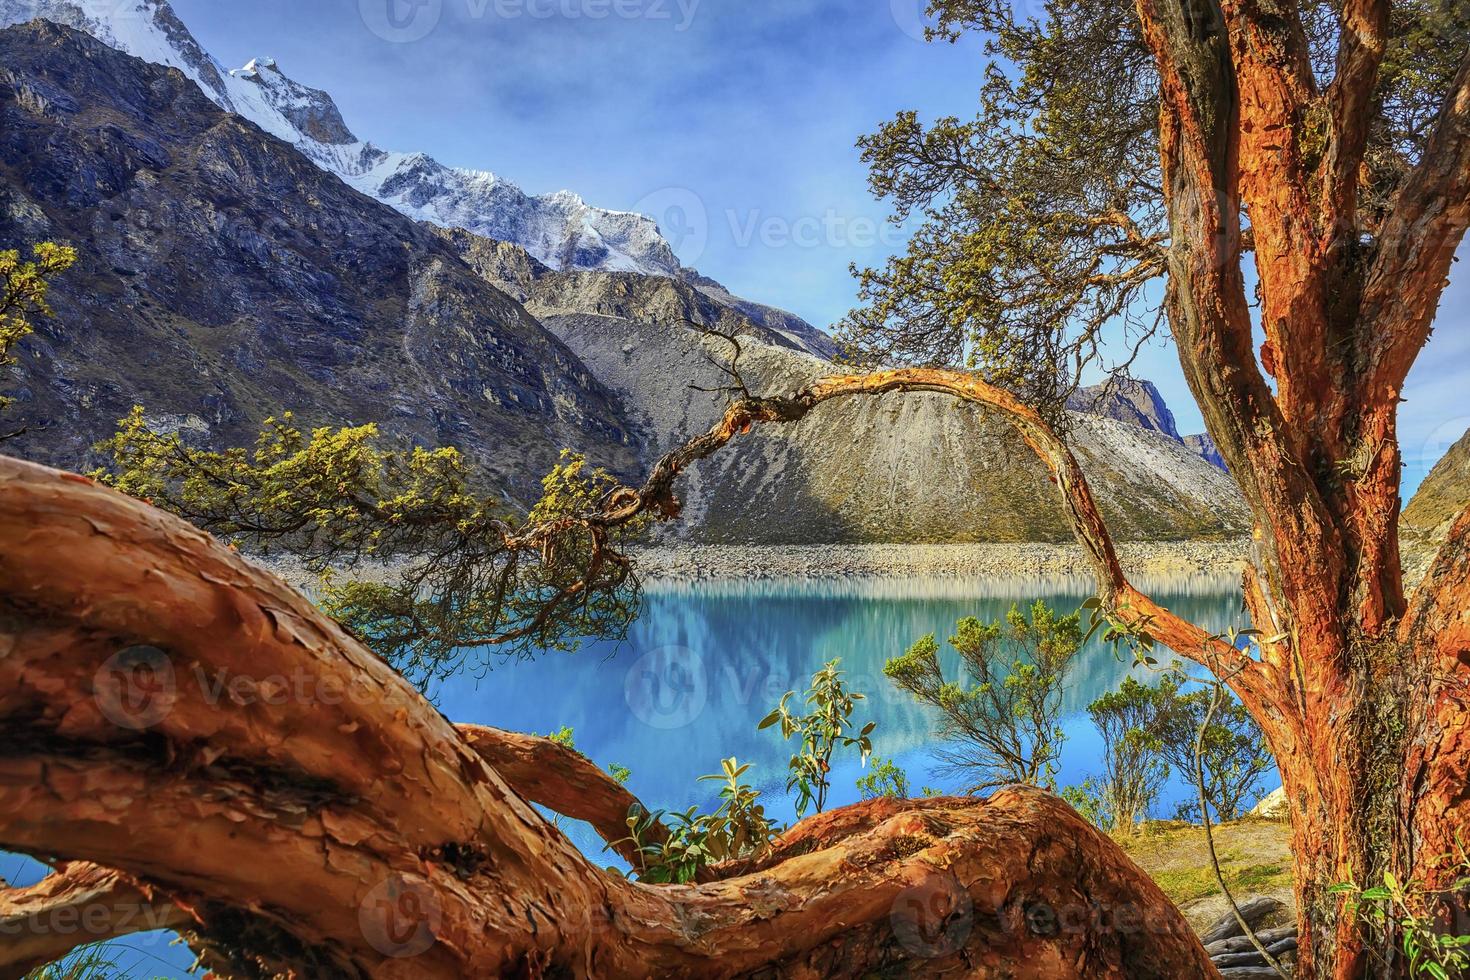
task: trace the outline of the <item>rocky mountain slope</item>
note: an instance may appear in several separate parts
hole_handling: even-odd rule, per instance
[[[57,316],[25,343],[15,420],[29,429],[5,450],[76,468],[133,404],[144,404],[159,422],[221,445],[247,443],[261,418],[291,407],[308,423],[381,422],[390,433],[422,444],[461,446],[513,500],[527,501],[563,445],[583,449],[623,473],[636,469],[633,441],[619,403],[578,358],[512,299],[477,276],[439,236],[323,172],[290,146],[243,118],[223,111],[182,74],[125,55],[79,32],[41,21],[0,31],[0,245],[55,239],[77,246],[81,259],[51,294]]]
[[[1145,380],[1120,378],[1109,384],[1102,384],[1081,390],[1072,398],[1070,407],[1077,411],[1111,418],[1149,431],[1156,432],[1186,447],[1189,451],[1222,470],[1227,468],[1209,434],[1180,436],[1174,416],[1156,386]]]
[[[712,421],[723,407],[729,343],[696,327],[741,335],[740,375],[753,390],[788,389],[835,367],[774,311],[724,300],[708,284],[664,276],[549,267],[520,246],[416,223],[322,170],[289,144],[215,105],[186,75],[133,59],[71,29],[40,22],[0,31],[0,245],[54,238],[77,246],[83,258],[53,294],[58,315],[25,346],[16,407],[29,432],[6,449],[73,468],[134,402],[146,404],[157,423],[218,445],[242,444],[263,416],[290,406],[309,423],[378,421],[404,440],[462,446],[513,501],[527,501],[558,449],[570,445],[626,476]],[[798,426],[762,430],[690,473],[687,520],[665,532],[707,542],[1064,541],[1070,533],[1047,475],[1006,424],[938,395],[895,395],[828,406]],[[1081,414],[1076,427],[1081,456],[1120,538],[1228,537],[1246,529],[1245,510],[1228,478],[1189,452],[1163,426]]]
[[[220,107],[246,117],[267,132],[291,144],[312,161],[364,193],[388,204],[407,216],[444,227],[460,227],[492,239],[516,243],[553,268],[637,272],[685,279],[721,303],[801,339],[814,353],[829,355],[834,348],[825,334],[791,314],[732,296],[718,283],[682,265],[652,219],[644,215],[592,207],[571,191],[532,196],[493,172],[446,167],[426,154],[389,151],[354,136],[329,94],[291,79],[274,59],[261,56],[232,71],[204,50],[165,0],[0,0],[0,28],[40,17],[87,32],[115,48],[154,63],[178,68]]]
[[[1470,502],[1470,432],[1467,432],[1433,468],[1403,511],[1401,522],[1401,533],[1406,560],[1409,584],[1416,584],[1441,544],[1446,538],[1454,520]]]
[[[797,425],[756,430],[733,449],[693,467],[688,480],[685,519],[678,533],[702,542],[1070,541],[1070,531],[1049,476],[1008,424],[975,407],[931,394],[894,394],[828,405]],[[741,352],[736,367],[747,386],[756,391],[789,390],[835,368],[764,325],[739,317],[668,280],[636,275],[561,272],[541,266],[515,246],[447,233],[474,268],[520,300],[619,394],[644,436],[645,454],[656,455],[709,426],[722,410],[731,379],[722,368],[734,353],[729,341],[689,325],[740,334]],[[1249,519],[1231,480],[1184,447],[1156,390],[1147,385],[1169,430],[1080,411],[1075,414],[1078,451],[1116,533],[1123,538],[1227,537],[1245,532]]]

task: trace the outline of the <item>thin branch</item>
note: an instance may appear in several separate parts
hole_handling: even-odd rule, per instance
[[[1212,823],[1209,811],[1209,801],[1203,769],[1206,735],[1215,715],[1222,703],[1224,680],[1218,679],[1209,685],[1211,689],[1211,700],[1196,734],[1193,764],[1196,787],[1200,804],[1203,829],[1215,878],[1237,922],[1244,934],[1270,967],[1284,980],[1290,975],[1267,949],[1243,915],[1227,883],[1221,867],[1214,839]]]

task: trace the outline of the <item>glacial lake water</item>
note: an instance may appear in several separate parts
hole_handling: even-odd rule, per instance
[[[1068,578],[969,581],[826,581],[718,582],[650,586],[641,615],[622,643],[590,643],[575,653],[548,653],[534,660],[495,663],[490,670],[458,677],[434,692],[441,710],[452,720],[546,734],[569,725],[578,748],[602,766],[618,764],[631,769],[630,789],[651,808],[710,807],[718,787],[697,777],[718,771],[723,757],[754,763],[746,778],[762,791],[768,814],[781,822],[794,819],[793,800],[785,793],[785,766],[792,749],[775,730],[757,731],[756,725],[788,689],[804,690],[814,669],[839,657],[851,687],[868,695],[854,714],[858,725],[875,720],[874,751],[906,769],[913,794],[926,785],[953,791],[960,783],[939,775],[931,735],[934,717],[882,677],[882,664],[931,631],[940,638],[946,670],[953,676],[959,660],[944,642],[964,615],[993,620],[1015,603],[1044,599],[1060,611],[1075,611],[1092,592],[1089,579]],[[1118,685],[1131,668],[1095,639],[1074,665],[1064,703],[1066,733],[1059,783],[1076,783],[1100,770],[1098,740],[1085,711],[1088,702]],[[1159,602],[1215,633],[1245,625],[1238,588],[1229,577],[1140,582]],[[115,958],[136,977],[184,977],[192,957],[165,934],[144,934],[117,945]],[[858,800],[856,781],[864,773],[854,752],[835,758],[830,807]],[[619,864],[588,826],[564,820],[566,833],[596,862]],[[11,856],[0,873],[18,885],[34,879],[40,866]],[[1176,778],[1161,799],[1157,815],[1170,816],[1189,789]]]

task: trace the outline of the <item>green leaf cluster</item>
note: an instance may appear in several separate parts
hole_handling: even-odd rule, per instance
[[[1328,888],[1328,894],[1343,896],[1347,913],[1356,917],[1374,941],[1369,948],[1381,948],[1385,940],[1402,951],[1404,975],[1414,979],[1458,980],[1470,974],[1470,935],[1457,934],[1442,927],[1447,911],[1459,905],[1464,894],[1470,890],[1470,862],[1462,851],[1458,856],[1444,855],[1426,862],[1449,883],[1444,887],[1432,888],[1419,881],[1402,881],[1387,868],[1381,873],[1381,884],[1363,888],[1349,881]]]
[[[641,531],[640,523],[609,529],[597,523],[593,505],[618,483],[569,451],[543,481],[543,495],[526,518],[518,518],[499,497],[477,491],[468,462],[456,449],[388,446],[375,425],[303,428],[289,412],[265,422],[254,448],[204,449],[154,428],[142,407],[136,407],[99,448],[113,463],[93,474],[97,479],[161,507],[259,556],[290,556],[321,577],[319,604],[422,689],[461,668],[472,650],[485,666],[490,650],[506,656],[550,649],[575,650],[586,637],[620,637],[637,613],[640,593],[629,563],[617,549]]]
[[[1066,676],[1083,644],[1080,614],[1061,615],[1039,600],[1026,612],[1014,605],[1001,621],[983,622],[973,616],[960,620],[949,643],[959,658],[963,673],[960,678],[948,678],[940,662],[940,648],[933,634],[921,638],[902,655],[885,663],[884,674],[918,702],[936,710],[939,718],[936,734],[943,744],[938,753],[943,770],[966,781],[966,792],[977,793],[1012,782],[1054,788],[1057,763],[1065,736],[1060,723]]]
[[[909,797],[908,777],[905,771],[891,759],[873,758],[869,773],[858,779],[856,784],[863,800],[879,798],[905,799]]]
[[[796,792],[796,812],[800,818],[811,808],[820,814],[825,807],[831,785],[831,759],[838,748],[856,748],[865,764],[872,751],[871,736],[877,722],[869,722],[854,734],[852,715],[856,706],[866,696],[849,689],[839,668],[840,660],[832,660],[815,673],[802,701],[806,713],[790,704],[797,692],[791,690],[783,696],[778,706],[760,722],[758,729],[763,730],[779,724],[783,739],[798,738],[799,746],[788,762],[787,790]]]

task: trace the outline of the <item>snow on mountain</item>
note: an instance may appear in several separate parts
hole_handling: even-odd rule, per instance
[[[425,154],[391,152],[359,139],[350,131],[329,94],[291,80],[272,58],[258,58],[230,71],[201,47],[165,0],[0,0],[0,28],[41,17],[84,31],[115,48],[145,60],[178,68],[223,108],[246,117],[266,131],[296,146],[302,153],[355,188],[390,205],[410,217],[521,245],[539,260],[557,269],[596,269],[681,277],[687,274],[652,219],[639,214],[594,208],[569,191],[533,196],[493,173],[446,167]]]

